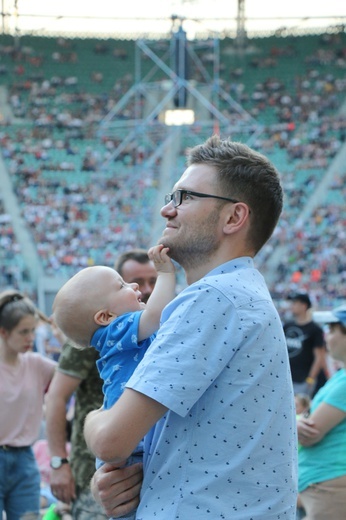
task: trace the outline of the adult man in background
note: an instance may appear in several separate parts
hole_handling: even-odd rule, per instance
[[[293,319],[285,324],[284,328],[287,344],[294,391],[296,393],[306,394],[312,396],[324,383],[329,376],[329,371],[327,366],[326,351],[323,332],[322,328],[312,320],[311,311],[312,304],[309,295],[304,293],[299,293],[289,297],[291,307],[291,311]]]
[[[85,418],[88,412],[101,406],[103,400],[102,385],[96,365],[98,356],[94,349],[79,350],[70,343],[66,338],[62,338],[63,347],[57,370],[54,376],[47,395],[46,406],[46,431],[51,457],[51,467],[50,482],[52,494],[59,500],[67,504],[72,504],[72,515],[74,520],[86,520],[91,517],[97,520],[103,520],[107,517],[100,506],[94,501],[89,489],[90,480],[95,470],[95,459],[86,446],[83,434],[83,426]],[[70,457],[68,456],[66,442],[66,413],[68,405],[72,396],[74,396],[74,413],[72,421],[71,444]]]
[[[74,520],[101,520],[108,519],[100,505],[95,502],[90,490],[90,481],[95,471],[95,459],[86,446],[83,433],[84,420],[87,414],[91,411],[99,408],[103,403],[102,384],[96,365],[99,353],[94,349],[88,349],[80,350],[76,348],[63,337],[60,342],[64,343],[57,370],[54,376],[48,393],[46,405],[46,428],[50,451],[52,457],[51,482],[51,489],[56,498],[68,504],[72,503],[72,515]],[[141,249],[135,249],[123,253],[116,262],[116,269],[127,283],[137,282],[142,295],[142,301],[147,301],[154,287],[157,275],[153,262],[149,258],[146,251]],[[73,394],[75,397],[75,408],[72,426],[71,445],[71,453],[69,459],[66,449],[66,408]]]
[[[146,303],[154,288],[157,277],[157,273],[153,262],[149,260],[146,250],[140,249],[132,249],[120,255],[115,264],[115,268],[122,277],[126,283],[137,283],[142,296],[141,295],[141,300]]]

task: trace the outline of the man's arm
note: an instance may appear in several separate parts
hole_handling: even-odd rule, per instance
[[[147,396],[141,393],[131,389],[125,388],[124,392],[115,404],[108,410],[99,410],[91,412],[87,417],[85,422],[84,433],[87,445],[95,456],[106,462],[120,463],[126,460],[144,436],[151,428],[166,412],[167,408],[161,404]]]
[[[82,381],[78,378],[66,375],[58,371],[56,371],[51,383],[46,400],[46,430],[48,443],[51,456],[67,457],[66,443],[67,441],[67,430],[66,407],[69,400]],[[56,498],[68,504],[75,498],[75,484],[70,465],[65,463],[59,469],[51,469],[50,479],[52,492]]]
[[[326,368],[327,365],[326,360],[326,352],[324,346],[320,346],[322,347],[317,347],[313,349],[314,360],[311,367],[309,372],[308,377],[314,380],[316,380],[317,377],[321,370]],[[326,376],[327,378],[327,373]]]
[[[326,355],[325,347],[323,346],[313,348],[313,353],[314,359],[309,371],[308,375],[305,381],[307,386],[306,391],[307,394],[310,395],[312,394],[315,388],[317,378],[321,370],[323,370],[327,379],[330,377],[329,371],[327,366]]]

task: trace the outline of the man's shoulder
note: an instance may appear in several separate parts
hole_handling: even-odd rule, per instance
[[[312,320],[309,321],[304,323],[298,323],[297,321],[293,320],[289,320],[284,323],[284,328],[294,327],[299,328],[303,330],[313,330],[322,331],[323,333],[323,329],[317,323]]]
[[[237,270],[236,269],[208,275],[200,282],[221,292],[228,299],[232,301],[235,307],[262,302],[273,302],[264,279],[260,272],[256,269],[252,267],[248,267]]]
[[[316,322],[312,320],[310,323],[311,323],[313,327],[317,330],[323,331],[322,327]]]
[[[317,323],[314,321],[312,320],[310,321],[304,325],[306,331],[312,334],[313,333],[315,333],[323,335],[323,330],[321,326]]]

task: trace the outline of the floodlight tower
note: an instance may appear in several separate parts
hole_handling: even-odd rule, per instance
[[[186,32],[183,28],[182,20],[178,16],[174,15],[172,17],[173,25],[175,20],[179,20],[179,25],[177,31],[172,31],[171,46],[171,66],[178,78],[188,81],[189,79],[189,64],[188,66],[189,57],[187,49],[187,37]],[[181,86],[174,97],[174,106],[177,108],[185,108],[187,100],[187,92],[185,87]]]
[[[229,135],[242,132],[248,133],[248,138],[254,139],[260,128],[255,119],[221,87],[219,79],[220,60],[218,38],[210,38],[201,42],[189,41],[183,26],[184,18],[173,15],[170,41],[151,41],[142,39],[136,40],[135,83],[100,123],[98,133],[99,137],[116,136],[122,141],[108,161],[115,159],[131,141],[137,138],[139,133],[148,136],[157,128],[161,141],[167,136],[170,124],[187,125],[184,111],[193,111],[194,117],[188,119],[190,135],[197,125],[200,134],[201,128],[205,128],[207,134],[211,135],[216,130]],[[125,120],[122,114],[126,107],[133,117]],[[208,68],[204,59],[205,55],[209,56],[208,65],[212,56],[212,66]],[[176,109],[177,121],[172,123],[172,113]],[[170,116],[168,125],[166,115]],[[151,68],[148,72],[148,63]],[[155,147],[157,151],[157,141]]]
[[[140,182],[146,177],[158,187],[154,200],[143,201],[147,208],[151,207],[153,216],[159,214],[164,194],[169,191],[185,167],[185,149],[200,143],[215,133],[251,144],[264,129],[254,118],[221,87],[219,75],[220,71],[219,38],[213,37],[199,41],[190,41],[184,29],[184,19],[173,14],[170,40],[151,40],[137,39],[135,46],[135,80],[132,86],[104,118],[99,125],[98,134],[101,139],[114,141],[115,147],[103,164],[99,175],[118,175],[119,172]],[[157,228],[163,225],[160,221],[152,224],[152,244],[157,238]],[[129,160],[129,169],[124,171],[127,162],[122,159],[125,155]]]
[[[238,0],[237,23],[237,33],[236,40],[237,48],[242,51],[245,47],[247,35],[245,25],[245,0]]]

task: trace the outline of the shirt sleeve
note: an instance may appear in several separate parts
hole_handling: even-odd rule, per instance
[[[85,380],[94,366],[99,356],[97,352],[92,348],[83,349],[74,347],[70,343],[66,343],[63,347],[62,352],[59,359],[58,370],[63,373],[81,380]]]
[[[138,329],[142,311],[139,312],[127,313],[111,322],[108,326],[100,327],[94,334],[91,340],[91,344],[98,350],[102,358],[111,355],[115,352],[131,351],[134,349],[139,349],[148,345],[146,339],[138,343]]]
[[[239,323],[238,315],[230,302],[223,294],[207,285],[202,284],[197,287],[184,291],[184,295],[175,299],[165,310],[162,317],[163,321],[156,338],[149,348],[146,354],[126,386],[136,390],[154,399],[181,416],[185,416],[205,391],[215,380],[228,363],[236,351],[243,336],[243,331]]]
[[[324,348],[325,346],[324,334],[322,328],[317,325],[316,326],[314,337],[314,344],[313,348]]]

